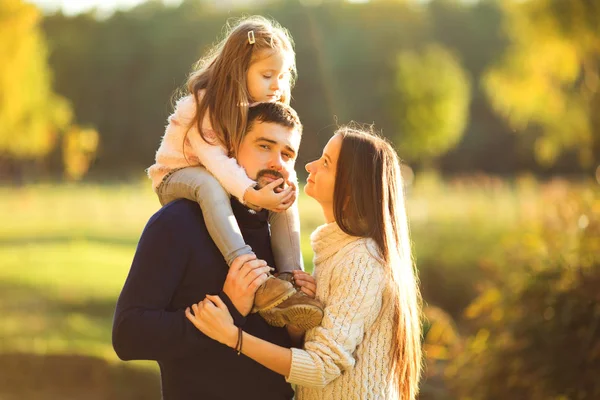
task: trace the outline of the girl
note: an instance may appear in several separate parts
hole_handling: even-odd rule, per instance
[[[251,207],[268,209],[274,258],[279,272],[289,272],[303,268],[300,248],[299,229],[295,184],[279,179],[259,190],[255,189],[256,182],[249,178],[233,157],[242,141],[246,127],[249,104],[256,102],[282,102],[289,105],[291,88],[296,75],[295,58],[292,40],[287,31],[276,23],[259,16],[242,19],[209,54],[197,62],[197,68],[190,76],[187,83],[187,95],[178,101],[174,113],[169,118],[165,134],[156,155],[156,163],[147,170],[162,205],[178,198],[186,198],[199,203],[210,235],[229,265],[240,255],[253,254],[251,249],[244,241],[232,211],[228,193]],[[280,279],[270,279],[257,291],[254,312],[267,312],[297,293],[291,283]],[[319,319],[309,324],[318,324],[323,311],[308,307],[302,310],[309,315],[302,318]],[[283,325],[285,320],[268,322]]]
[[[296,399],[395,399],[412,400],[416,398],[421,367],[420,326],[420,298],[411,253],[407,220],[403,196],[399,162],[396,153],[387,142],[368,133],[342,127],[327,144],[320,159],[306,165],[309,176],[304,191],[320,203],[327,223],[315,230],[311,237],[315,258],[316,297],[325,304],[325,315],[320,326],[306,331],[303,349],[280,347],[252,336],[233,325],[231,316],[219,297],[211,296],[186,311],[186,316],[200,330],[210,337],[237,350],[272,370],[285,376],[287,381],[297,385]],[[288,326],[288,331],[300,339],[303,332]]]

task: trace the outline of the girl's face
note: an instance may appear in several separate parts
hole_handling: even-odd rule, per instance
[[[247,72],[247,86],[252,102],[270,102],[279,101],[286,90],[289,90],[291,74],[290,73],[291,64],[288,55],[279,51],[270,55],[265,51],[261,51],[258,55],[256,60],[250,66]]]
[[[337,163],[342,143],[342,137],[339,135],[334,135],[329,141],[323,150],[323,154],[319,159],[309,163],[306,166],[306,170],[309,174],[304,190],[306,194],[319,202],[323,208],[327,222],[333,222],[333,201]]]

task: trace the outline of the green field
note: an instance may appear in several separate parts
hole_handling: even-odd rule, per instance
[[[0,313],[0,398],[38,398],[34,393],[44,393],[44,398],[77,398],[84,391],[97,386],[99,398],[136,398],[132,393],[146,393],[146,398],[157,391],[156,367],[150,362],[121,363],[113,352],[111,342],[111,329],[114,306],[128,271],[137,242],[147,220],[160,206],[146,183],[123,185],[76,185],[9,187],[0,188]],[[425,177],[408,190],[408,205],[415,251],[426,302],[440,306],[456,317],[474,296],[478,263],[499,251],[499,244],[521,219],[536,217],[529,210],[537,204],[538,183],[527,181],[512,183],[494,180],[466,180],[447,184],[432,177]],[[307,269],[311,268],[310,232],[322,222],[321,210],[315,201],[302,195],[300,202],[303,235],[302,244]],[[32,374],[44,375],[45,379],[32,395],[30,381],[21,378]],[[70,384],[73,374],[86,376],[88,384]],[[136,379],[143,390],[134,391],[135,385],[122,383],[129,378]]]

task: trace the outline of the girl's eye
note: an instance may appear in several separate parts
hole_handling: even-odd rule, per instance
[[[268,150],[271,148],[267,145],[260,145],[260,147],[266,150]]]
[[[323,162],[323,166],[326,167],[328,166],[327,160],[324,160]]]
[[[271,79],[271,76],[265,75],[263,75],[263,78],[267,79]]]

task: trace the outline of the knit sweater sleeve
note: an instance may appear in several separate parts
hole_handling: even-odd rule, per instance
[[[243,195],[247,188],[257,183],[248,177],[244,168],[238,164],[236,159],[229,157],[226,149],[215,140],[213,144],[209,143],[203,139],[198,130],[197,124],[192,124],[186,137],[190,140],[185,144],[190,146],[192,154],[197,157],[200,162],[219,182],[227,191],[243,203]],[[195,102],[192,96],[188,96],[178,103],[178,107],[174,116],[182,122],[184,126],[188,126],[195,114]],[[207,113],[202,124],[202,128],[209,140],[215,136]]]
[[[381,308],[385,277],[381,267],[362,245],[360,249],[353,249],[352,254],[336,260],[336,264],[332,266],[331,293],[324,310],[324,317],[321,325],[315,329],[313,338],[305,343],[304,349],[292,348],[292,365],[287,381],[302,386],[322,388],[338,377],[346,370],[355,365],[354,353],[365,333],[373,323]]]

